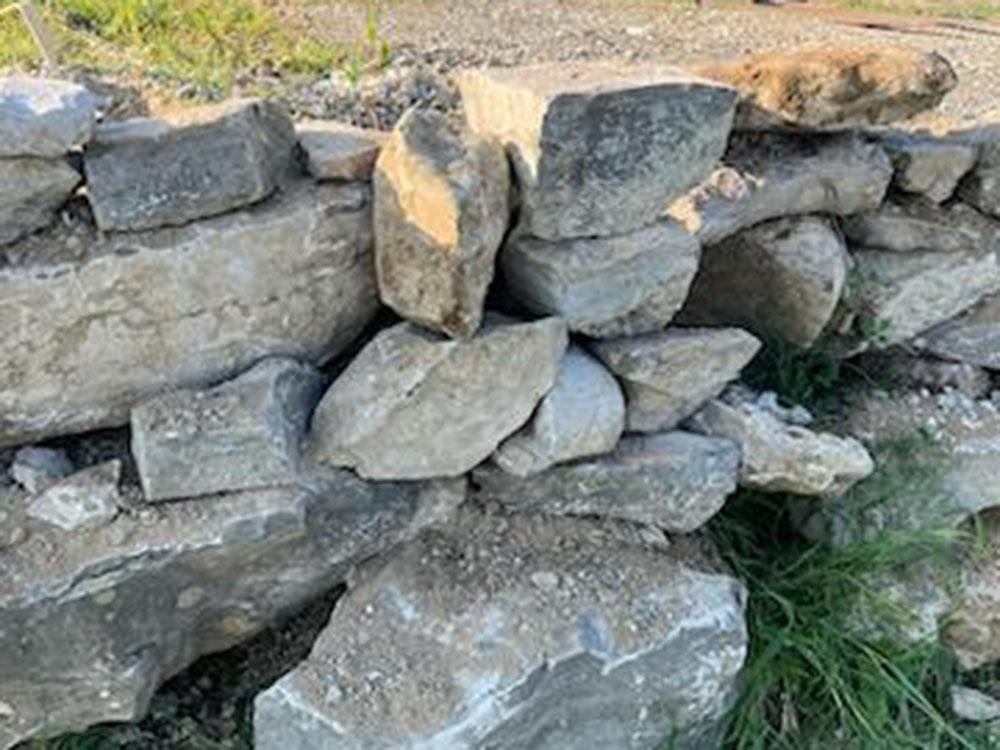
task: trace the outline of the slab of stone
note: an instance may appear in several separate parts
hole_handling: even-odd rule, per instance
[[[699,271],[678,322],[689,325],[739,326],[761,337],[779,339],[804,348],[813,345],[828,327],[841,300],[851,262],[841,235],[826,218],[807,216],[770,221],[739,233],[704,250]]]
[[[553,387],[568,341],[566,323],[556,317],[524,323],[489,316],[477,336],[464,340],[451,340],[423,330],[413,324],[403,323],[379,332],[332,385],[314,412],[312,431],[313,456],[325,464],[354,468],[361,476],[374,479],[414,479],[461,475],[489,457],[502,441],[527,423],[539,402]]]
[[[232,377],[266,356],[289,356],[320,365],[344,350],[373,318],[378,308],[372,249],[371,216],[366,189],[356,186],[315,185],[302,181],[266,205],[173,230],[104,237],[85,235],[82,257],[0,268],[0,338],[5,344],[0,373],[0,444],[19,445],[47,437],[127,424],[132,406],[171,388],[202,387]]]
[[[675,221],[667,220],[629,234],[602,238],[585,238],[552,242],[522,235],[513,235],[501,253],[500,264],[506,292],[534,313],[558,315],[566,319],[572,331],[595,337],[611,337],[633,335],[662,329],[675,315],[685,300],[698,268],[700,249],[697,241]]]
[[[89,199],[98,226],[105,231],[134,231],[186,224],[194,220],[233,211],[262,200],[272,194],[293,169],[296,134],[286,106],[276,101],[251,99],[236,101],[193,110],[172,122],[141,120],[100,125],[84,157]]]
[[[785,51],[752,54],[730,60],[694,65],[691,70],[696,74],[732,86],[741,93],[734,127],[744,130],[767,130],[778,128],[813,130],[837,130],[868,125],[885,124],[907,119],[926,110],[933,110],[958,83],[958,78],[950,63],[938,53],[926,53],[912,47],[879,42],[846,44],[842,42],[809,44]]]
[[[610,452],[616,445],[624,429],[625,403],[620,386],[604,366],[575,344],[568,349],[560,364],[555,383],[550,391],[543,397],[529,423],[502,443],[493,456],[495,463],[508,473],[522,477],[539,473],[558,463]]]
[[[914,342],[917,347],[940,357],[986,368],[992,370],[1000,370],[1000,294],[993,294],[986,297],[965,313],[919,336]]]
[[[10,476],[19,485],[30,493],[37,494],[59,480],[73,473],[74,468],[64,450],[30,446],[18,450],[11,465]]]
[[[978,153],[976,146],[956,138],[901,130],[893,130],[879,134],[879,141],[890,157],[895,168],[894,187],[903,192],[922,196],[935,203],[942,203],[953,196],[960,180],[972,170],[977,161]]]
[[[62,159],[21,158],[7,159],[0,158],[0,245],[12,243],[28,234],[51,224],[56,217],[57,211],[69,198],[81,180],[80,175]]]
[[[161,501],[272,486],[289,482],[300,468],[300,447],[313,409],[321,396],[325,382],[321,373],[311,366],[286,358],[269,358],[233,380],[206,390],[174,390],[138,405],[131,413],[132,448],[146,500]]]
[[[831,214],[841,216],[878,209],[893,178],[893,166],[882,148],[853,134],[821,135],[808,137],[786,134],[735,135],[722,165],[699,186],[670,204],[667,212],[694,233],[703,246],[713,245],[738,232],[768,220],[803,214]]]
[[[594,516],[620,519],[655,526],[675,533],[690,533],[703,526],[722,508],[727,497],[735,491],[740,463],[740,450],[734,441],[675,431],[648,435],[626,435],[612,453],[553,467],[535,476],[520,478],[487,463],[472,473],[478,499],[498,502],[514,513],[550,515]]]
[[[624,65],[614,62],[569,63],[559,62],[509,69],[488,69],[461,74],[458,81],[468,122],[474,130],[498,138],[509,151],[521,190],[523,226],[526,233],[548,240],[625,234],[656,222],[668,201],[705,179],[724,151],[734,112],[735,93],[726,87],[704,81],[678,69],[657,65]]]
[[[626,430],[630,432],[658,432],[671,429],[719,394],[757,354],[761,345],[755,337],[739,328],[721,329],[679,328],[653,334],[594,342],[591,349],[621,381],[626,397]]]
[[[1000,719],[1000,701],[981,691],[964,686],[953,685],[950,690],[952,712],[960,719],[975,722],[991,722]]]
[[[913,252],[958,252],[981,253],[1000,246],[1000,222],[988,218],[966,205],[957,202],[944,208],[926,200],[890,199],[875,211],[861,213],[845,218],[840,222],[845,235],[854,246],[904,253]]]
[[[510,181],[509,167],[500,143],[453,129],[441,114],[427,110],[412,109],[403,116],[386,143],[377,162],[374,179],[376,255],[381,299],[402,317],[453,337],[472,337],[481,323],[486,294],[494,275],[495,259],[508,225]]]
[[[490,516],[466,510],[453,525],[421,535],[385,565],[371,572],[342,600],[307,660],[255,700],[255,739],[258,750],[286,750],[291,747],[336,750],[488,747],[497,750],[595,748],[643,750],[660,746],[668,736],[679,750],[718,747],[721,717],[731,702],[747,648],[742,585],[709,561],[698,541],[679,540],[666,549],[644,545],[637,529],[607,522]]]
[[[119,512],[121,465],[120,460],[113,460],[83,470],[58,481],[44,490],[30,502],[27,512],[29,517],[57,527],[67,533],[108,524]]]
[[[94,126],[98,99],[85,88],[66,81],[13,76],[0,78],[0,159],[28,156],[48,158],[59,157],[87,143],[91,137]]]
[[[366,180],[371,179],[377,157],[387,137],[384,132],[354,127],[346,123],[318,120],[306,120],[296,124],[299,143],[306,157],[306,166],[310,174],[317,180],[334,180],[349,181]]]

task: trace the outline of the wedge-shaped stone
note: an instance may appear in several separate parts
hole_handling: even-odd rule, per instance
[[[377,163],[374,179],[376,254],[381,299],[404,318],[457,338],[474,335],[481,322],[486,294],[494,275],[495,259],[508,225],[510,180],[507,160],[499,142],[452,130],[443,116],[435,112],[413,109],[402,118],[383,149]]]
[[[963,315],[928,331],[915,340],[915,345],[945,359],[955,360],[993,370],[1000,370],[1000,294],[994,294],[986,297]]]
[[[87,142],[93,133],[98,99],[83,87],[69,82],[25,77],[0,77],[0,158],[28,156],[39,157],[60,157]]]
[[[602,238],[590,238],[550,242],[521,235],[513,237],[501,253],[500,262],[506,289],[514,299],[536,313],[558,315],[566,319],[572,331],[595,337],[634,335],[662,329],[674,316],[685,300],[698,267],[700,251],[697,241],[674,221],[669,220],[631,234]]]
[[[989,219],[968,206],[957,202],[945,208],[925,200],[897,200],[886,201],[879,209],[845,218],[842,222],[844,233],[855,246],[898,252],[960,252],[979,253],[1000,247],[1000,222]]]
[[[552,388],[568,341],[566,324],[556,317],[524,324],[490,317],[476,337],[460,341],[445,339],[406,322],[380,332],[363,350],[326,393],[312,418],[314,456],[323,463],[354,468],[364,477],[379,479],[411,479],[461,475],[488,457],[503,440],[525,424],[543,396]]]
[[[344,349],[372,319],[378,307],[372,256],[371,217],[366,191],[356,186],[335,187],[301,184],[264,206],[175,230],[87,239],[82,260],[0,268],[0,338],[6,346],[0,365],[0,444],[18,444],[49,436],[127,424],[132,406],[171,387],[201,387],[236,375],[267,355],[289,356],[320,364]]]
[[[0,725],[0,747],[8,748],[23,738],[58,734],[106,721],[129,721],[141,718],[156,687],[204,654],[232,647],[343,580],[353,565],[412,536],[422,526],[446,516],[464,498],[464,483],[370,485],[344,471],[301,478],[295,485],[160,506],[151,519],[122,514],[110,524],[92,530],[71,532],[39,527],[21,544],[0,552],[4,573],[0,581],[0,698],[5,706]]]
[[[765,130],[781,127],[804,129],[837,129],[895,122],[934,108],[958,83],[957,75],[947,60],[936,53],[926,53],[907,46],[878,43],[847,44],[837,42],[805,45],[791,50],[748,55],[744,57],[694,66],[695,74],[733,86],[742,94],[735,121],[738,129]]]
[[[17,158],[13,159],[0,159],[0,245],[11,243],[34,231],[47,226],[55,219],[57,209],[65,203],[80,182],[80,175],[61,159]]]
[[[932,202],[942,203],[954,194],[960,180],[972,170],[977,161],[978,151],[975,145],[953,137],[894,130],[879,135],[879,141],[891,158],[895,170],[894,187],[904,192],[923,196]]]
[[[801,347],[811,346],[818,339],[834,316],[847,280],[850,259],[840,235],[826,219],[809,216],[765,222],[704,250],[701,265],[679,322],[688,325],[738,325],[764,338],[777,338]]]
[[[625,403],[620,386],[607,369],[578,346],[571,346],[560,364],[555,384],[540,403],[528,425],[503,442],[494,455],[494,461],[507,472],[522,477],[539,473],[553,465],[575,459],[609,452],[615,447],[624,429]]]
[[[386,565],[371,572],[343,598],[307,660],[255,700],[255,739],[258,750],[301,748],[356,750],[492,748],[499,750],[591,748],[650,750],[666,741],[679,750],[719,747],[719,720],[730,703],[747,648],[741,584],[707,560],[701,542],[680,539],[664,548],[643,545],[637,530],[608,522],[492,516],[466,511],[456,524],[420,536]]]
[[[387,137],[383,132],[358,128],[339,122],[316,120],[308,120],[297,124],[299,142],[305,154],[307,170],[317,180],[342,180],[347,181],[366,180],[371,178],[376,160]]]
[[[467,117],[472,129],[501,139],[511,155],[522,193],[524,229],[527,233],[547,240],[625,234],[658,220],[667,202],[705,178],[723,153],[733,118],[735,93],[728,88],[699,79],[677,69],[655,65],[624,66],[614,62],[554,63],[511,69],[491,69],[467,73],[458,78]]]
[[[712,245],[739,231],[771,219],[814,213],[845,215],[878,209],[892,180],[893,170],[890,160],[880,147],[849,134],[810,137],[776,134],[735,137],[725,159],[725,166],[718,169],[700,186],[670,204],[668,212],[694,233],[704,246]]]
[[[81,471],[55,482],[32,500],[27,509],[28,516],[67,531],[74,531],[109,523],[119,513],[119,484],[121,473],[121,461],[114,460]]]
[[[721,392],[753,358],[760,348],[760,343],[754,336],[740,329],[670,329],[664,332],[634,337],[594,342],[592,350],[622,382],[627,402],[626,429],[631,432],[658,432],[671,429]]]
[[[173,122],[137,120],[101,125],[84,157],[89,197],[97,224],[103,230],[132,231],[179,225],[244,207],[268,197],[291,172],[296,140],[294,127],[287,109],[277,101],[241,100],[196,110]]]
[[[473,476],[479,498],[504,504],[511,512],[550,515],[598,516],[626,520],[656,526],[676,533],[689,533],[701,527],[722,508],[727,497],[735,491],[739,471],[740,453],[736,443],[678,431],[625,437],[611,454],[553,467],[541,474],[521,479],[489,464],[476,469]]]
[[[272,486],[289,482],[299,469],[300,447],[311,413],[323,392],[324,378],[315,368],[283,357],[267,359],[233,380],[207,390],[174,390],[139,405],[131,413],[132,450],[147,501],[158,501]]]

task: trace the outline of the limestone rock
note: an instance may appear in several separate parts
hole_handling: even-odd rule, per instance
[[[679,322],[691,325],[729,325],[742,327],[761,337],[777,338],[801,347],[809,347],[818,339],[834,316],[847,280],[850,260],[840,234],[825,219],[810,216],[766,222],[705,249],[699,271]]]
[[[74,467],[63,450],[40,447],[24,447],[16,452],[10,470],[11,478],[18,484],[30,493],[37,494],[59,480],[73,473]]]
[[[527,423],[539,401],[552,388],[568,341],[565,323],[556,317],[523,324],[490,317],[476,337],[459,341],[446,339],[405,322],[381,332],[368,344],[325,394],[313,417],[313,444],[315,457],[323,463],[354,468],[364,477],[378,479],[411,479],[461,475],[488,457],[506,437]]]
[[[127,424],[132,406],[171,387],[200,387],[234,376],[268,355],[290,356],[319,365],[345,349],[373,318],[378,307],[371,247],[371,216],[366,191],[356,186],[319,186],[299,184],[264,206],[180,228],[132,235],[87,236],[83,258],[48,264],[29,264],[0,268],[0,338],[6,345],[0,367],[0,444],[23,444],[43,437]]]
[[[668,213],[679,220],[706,246],[712,245],[742,230],[771,219],[812,213],[846,215],[878,209],[894,175],[888,155],[880,147],[851,134],[806,137],[781,134],[735,136],[722,166],[696,189],[670,203]]]
[[[915,342],[916,346],[941,357],[995,370],[1000,370],[1000,294],[993,294],[984,298],[976,305],[959,317],[922,334]]]
[[[289,482],[299,469],[300,447],[312,411],[323,392],[324,378],[315,368],[283,357],[265,360],[233,380],[207,390],[176,390],[160,395],[134,408],[131,417],[132,450],[147,501],[158,501],[272,486]]]
[[[307,170],[317,180],[339,180],[350,181],[370,179],[379,153],[386,139],[386,135],[379,131],[357,128],[344,123],[318,120],[307,120],[297,124],[297,133],[300,144],[305,154]]]
[[[99,126],[93,144],[85,151],[85,167],[89,198],[97,225],[103,230],[135,231],[182,224],[238,209],[270,196],[292,168],[296,138],[293,124],[286,108],[276,101],[238,100],[193,111],[174,122],[137,120]]]
[[[880,134],[879,141],[891,158],[895,169],[894,187],[904,192],[923,196],[935,203],[942,203],[954,194],[960,180],[972,170],[977,161],[978,149],[972,144],[964,142],[957,138],[940,137],[929,134],[895,130]]]
[[[963,720],[975,722],[987,722],[1000,720],[1000,701],[976,689],[958,685],[953,685],[950,690],[951,704],[952,710],[955,716]]]
[[[474,130],[498,138],[509,151],[521,190],[524,231],[547,240],[625,234],[655,222],[668,201],[700,182],[709,173],[725,149],[733,117],[735,93],[728,88],[690,76],[684,71],[657,65],[624,66],[614,62],[574,63],[558,62],[511,69],[491,69],[465,73],[458,80],[468,121]]]
[[[621,389],[614,377],[598,362],[578,346],[570,346],[561,362],[554,386],[542,399],[529,424],[502,443],[494,455],[494,461],[506,472],[522,477],[539,473],[556,464],[576,459],[610,452],[615,447],[624,429],[625,403]]]
[[[626,436],[610,454],[554,467],[522,480],[490,464],[476,469],[473,475],[479,498],[499,502],[516,513],[610,517],[651,525],[679,533],[689,533],[701,527],[721,509],[727,497],[735,491],[741,455],[735,442],[679,432]]]
[[[691,69],[695,74],[732,86],[740,92],[741,98],[737,111],[735,128],[747,130],[766,130],[780,127],[813,130],[840,129],[905,120],[921,112],[935,108],[958,83],[957,75],[946,59],[935,53],[926,53],[907,46],[882,43],[847,44],[836,42],[804,45],[792,50],[748,55],[737,59],[696,65]]]
[[[411,537],[426,520],[436,518],[463,499],[464,483],[368,485],[344,471],[300,478],[294,485],[158,506],[148,518],[123,513],[107,526],[72,533],[40,529],[3,554],[4,574],[0,579],[0,694],[10,710],[0,720],[0,747],[8,748],[21,739],[81,729],[97,722],[135,720],[142,716],[155,687],[203,655],[232,647],[343,580],[354,564]]]
[[[413,109],[402,118],[383,149],[377,163],[374,179],[376,254],[381,299],[404,318],[455,337],[470,337],[480,326],[486,294],[494,275],[495,259],[508,224],[510,179],[507,161],[499,142],[452,130],[442,115],[431,111]]]
[[[121,477],[121,461],[114,460],[84,470],[58,481],[40,493],[29,505],[27,512],[30,517],[58,527],[64,531],[70,532],[107,524],[117,515],[120,497],[118,485]]]
[[[697,241],[674,221],[669,220],[629,234],[603,238],[588,238],[550,242],[522,235],[511,238],[499,259],[506,289],[513,298],[535,313],[559,315],[567,320],[571,330],[595,337],[636,335],[661,329],[672,319],[685,300],[698,267],[700,251]]]
[[[258,750],[286,750],[290,747],[335,750],[490,747],[496,750],[598,748],[649,750],[660,745],[673,728],[673,747],[684,750],[717,746],[719,721],[730,702],[747,647],[741,584],[707,561],[696,540],[680,540],[665,550],[643,546],[635,530],[617,525],[576,520],[485,516],[468,510],[454,525],[422,535],[345,596],[307,660],[255,700],[255,737]]]
[[[960,203],[942,207],[925,200],[896,200],[888,201],[875,211],[856,214],[841,221],[844,233],[851,242],[860,247],[898,252],[958,252],[981,253],[1000,246],[1000,222],[988,219],[971,208]]]
[[[626,429],[631,432],[657,432],[670,429],[695,412],[706,402],[719,394],[755,356],[761,343],[753,336],[740,329],[693,329],[672,329],[656,334],[595,342],[592,346],[593,351],[622,382],[627,402]]]
[[[0,77],[0,158],[29,156],[38,157],[60,157],[87,142],[91,137],[96,116],[97,98],[83,87],[69,82],[25,77]],[[0,186],[5,180],[0,178]]]
[[[80,175],[61,159],[17,158],[13,159],[0,159],[0,245],[11,243],[36,230],[47,226],[55,219],[57,209],[65,203],[80,182]]]

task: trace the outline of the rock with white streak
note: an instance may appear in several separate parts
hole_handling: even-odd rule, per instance
[[[87,143],[91,137],[95,122],[98,99],[82,86],[64,81],[23,77],[0,78],[0,159],[27,156],[48,158],[61,156]]]
[[[317,180],[341,180],[345,181],[366,180],[371,178],[378,155],[387,137],[383,132],[358,128],[339,122],[316,120],[307,120],[297,124],[296,128],[299,141],[306,158],[306,166],[310,174]]]
[[[77,472],[55,483],[44,490],[30,502],[27,511],[28,516],[68,532],[104,525],[112,521],[119,512],[121,463],[118,459]]]
[[[16,158],[12,159],[0,159],[0,245],[9,244],[36,230],[46,227],[55,220],[58,209],[66,202],[80,182],[80,175],[62,159]]]

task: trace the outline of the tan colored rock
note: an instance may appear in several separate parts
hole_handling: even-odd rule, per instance
[[[0,245],[11,243],[34,231],[47,226],[55,220],[58,210],[67,200],[81,181],[81,176],[62,159],[24,158],[0,159]]]
[[[921,335],[914,342],[916,346],[940,357],[994,370],[1000,370],[1000,294],[993,294],[984,298],[964,314]]]
[[[934,252],[943,253],[958,252],[981,253],[1000,247],[1000,222],[988,218],[966,205],[958,203],[943,207],[927,200],[909,200],[896,198],[888,201],[874,211],[856,214],[843,219],[841,225],[847,238],[857,247],[905,253],[914,252]]]
[[[299,141],[306,158],[306,166],[310,174],[317,180],[341,180],[346,181],[371,179],[377,157],[388,136],[379,131],[357,128],[345,123],[320,120],[306,120],[297,124],[296,129]]]

